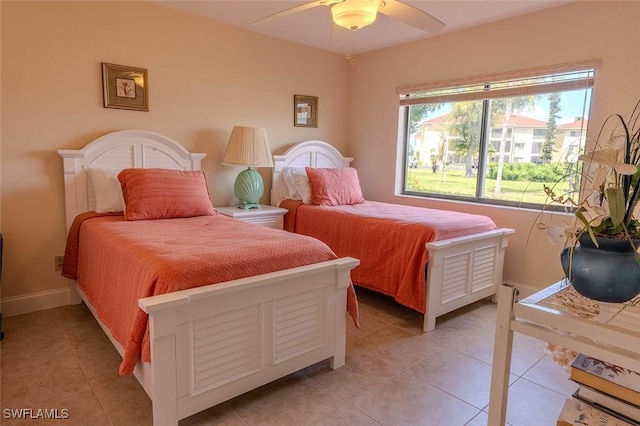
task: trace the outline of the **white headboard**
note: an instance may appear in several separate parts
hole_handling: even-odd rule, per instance
[[[339,168],[348,167],[354,158],[344,157],[335,147],[324,141],[314,140],[299,143],[292,146],[283,155],[274,155],[273,160],[274,164],[272,181],[271,202],[273,205],[277,205],[288,196],[288,191],[284,180],[281,176],[282,170],[286,167],[295,167],[302,168],[306,167],[325,168]]]
[[[122,130],[107,134],[94,140],[79,150],[58,150],[59,155],[63,158],[65,193],[65,211],[67,231],[77,215],[95,209],[95,196],[85,170],[88,166],[96,166],[111,169],[118,172],[126,168],[159,168],[185,170],[201,170],[201,160],[207,155],[203,153],[191,153],[178,143],[170,138],[154,132],[143,130]]]

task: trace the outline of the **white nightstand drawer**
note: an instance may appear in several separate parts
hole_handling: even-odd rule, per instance
[[[251,209],[247,210],[241,209],[236,206],[215,207],[218,213],[249,223],[253,223],[276,229],[283,229],[283,217],[287,212],[287,210],[282,208],[272,206],[262,205],[260,209]]]

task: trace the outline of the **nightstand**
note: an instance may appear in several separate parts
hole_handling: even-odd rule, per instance
[[[261,205],[261,209],[251,209],[247,210],[241,209],[236,206],[215,207],[218,213],[230,217],[241,220],[245,222],[258,224],[267,227],[277,229],[283,229],[283,216],[287,213],[287,209],[265,205]]]

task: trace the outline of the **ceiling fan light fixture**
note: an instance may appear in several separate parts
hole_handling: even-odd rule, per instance
[[[334,4],[331,8],[332,17],[335,24],[350,30],[355,31],[372,24],[376,19],[378,9],[385,3],[380,0],[345,0],[341,2]]]

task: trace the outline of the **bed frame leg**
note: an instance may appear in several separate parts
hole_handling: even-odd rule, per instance
[[[341,358],[336,355],[334,355],[330,360],[330,364],[329,364],[331,369],[334,370],[341,367],[345,365],[345,358],[343,355]]]
[[[345,365],[346,359],[346,333],[343,333],[343,337],[336,336],[334,343],[334,354],[329,360],[330,368],[333,370],[337,369]]]
[[[436,325],[436,318],[434,315],[430,315],[428,312],[424,314],[423,329],[424,332],[429,332],[434,330]]]
[[[334,355],[330,359],[330,369],[334,370],[341,367],[345,365],[346,359],[346,333],[344,332],[345,328],[343,328],[342,336],[336,336],[334,343]]]
[[[169,313],[149,316],[149,324],[151,328],[151,354],[153,361],[152,365],[154,378],[152,404],[153,425],[178,425],[178,418],[176,356],[176,327],[177,319],[174,311]]]
[[[346,359],[346,324],[347,318],[346,309],[341,312],[336,312],[336,322],[334,344],[334,355],[330,359],[330,368],[334,370],[345,365]],[[344,292],[344,289],[340,290]]]

